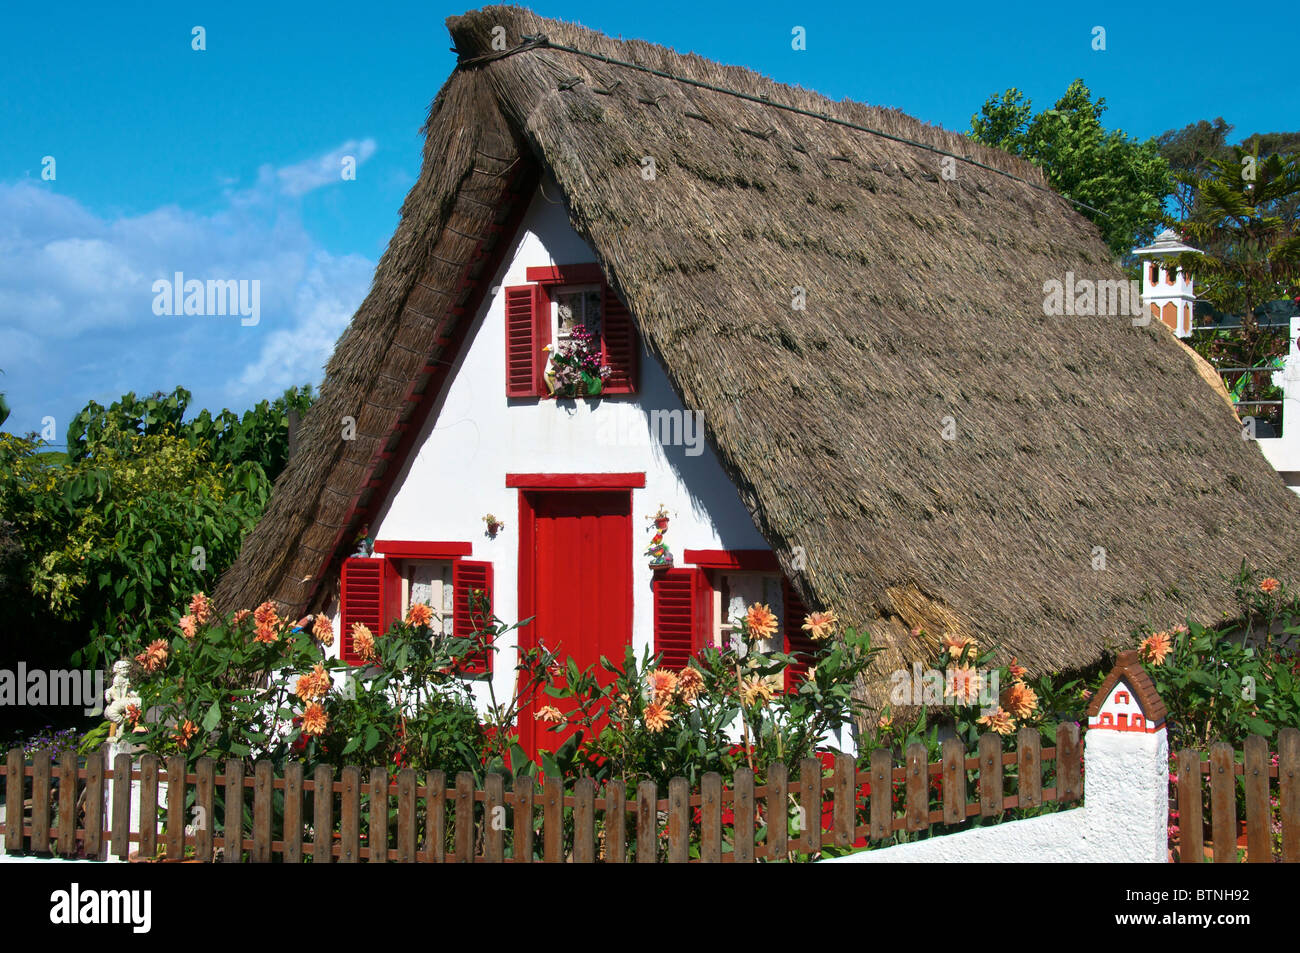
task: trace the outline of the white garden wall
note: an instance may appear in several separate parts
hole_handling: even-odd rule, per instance
[[[1038,862],[1120,862],[1167,863],[1168,785],[1169,762],[1166,732],[1163,727],[1152,733],[1091,729],[1084,735],[1084,806],[1045,816],[1003,823],[877,850],[868,850],[823,862],[833,863]]]

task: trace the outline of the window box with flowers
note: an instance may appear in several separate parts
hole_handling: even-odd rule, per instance
[[[605,280],[600,268],[594,264],[533,267],[526,269],[529,284],[505,287],[506,361],[506,396],[510,398],[588,398],[637,393],[639,376],[638,339],[632,316]]]

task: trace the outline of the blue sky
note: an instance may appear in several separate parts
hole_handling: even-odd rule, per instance
[[[468,7],[438,3],[137,3],[62,5],[8,4],[0,15],[0,370],[0,386],[13,409],[6,430],[36,430],[52,415],[60,445],[68,419],[88,401],[187,386],[196,407],[243,409],[296,383],[319,381],[333,344],[364,295],[420,164],[420,129],[432,98],[455,64],[443,20]],[[1141,10],[1122,3],[1002,4],[993,12],[978,4],[792,4],[759,1],[729,4],[541,2],[536,12],[749,68],[830,96],[896,107],[929,122],[962,132],[987,96],[1016,85],[1041,109],[1079,76],[1110,106],[1104,122],[1141,138],[1222,114],[1240,134],[1300,129],[1294,58],[1299,30],[1294,19],[1261,35],[1256,18],[1237,15],[1221,4],[1186,3]],[[155,315],[151,283],[180,271],[188,278],[255,278],[261,281],[260,322],[242,327],[239,317]],[[356,180],[344,182],[338,172],[344,155],[357,159]],[[791,30],[806,29],[807,50],[791,50]],[[191,49],[191,29],[206,30],[206,51]],[[1092,50],[1093,27],[1106,28],[1106,50]],[[55,180],[41,179],[45,156],[54,157]]]

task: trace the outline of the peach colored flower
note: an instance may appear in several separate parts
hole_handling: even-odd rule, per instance
[[[561,712],[555,706],[547,705],[539,710],[535,716],[536,720],[542,721],[551,724],[559,724],[564,720]]]
[[[138,724],[142,716],[141,709],[136,705],[132,704],[127,706],[125,712],[125,716],[127,723],[133,727]]]
[[[232,626],[237,626],[244,622],[248,618],[251,613],[249,609],[240,609],[232,617],[231,622]]]
[[[885,709],[883,713],[879,716],[877,723],[878,728],[882,730],[888,730],[892,728],[893,721],[892,716],[888,709]]]
[[[953,700],[955,704],[973,704],[977,699],[982,683],[982,678],[975,666],[967,665],[951,667],[946,673],[945,695]]]
[[[422,603],[415,603],[410,606],[405,620],[408,625],[415,628],[428,627],[433,619],[433,612],[429,605]]]
[[[703,678],[697,670],[687,665],[677,676],[677,692],[680,699],[688,704],[694,701],[704,686]]]
[[[1014,723],[1010,715],[999,706],[993,714],[981,717],[977,722],[997,734],[1006,735],[1011,733],[1014,729]]]
[[[334,641],[333,625],[331,619],[323,613],[319,613],[315,617],[312,624],[312,635],[322,645],[326,647],[332,646]]]
[[[1140,651],[1143,657],[1149,661],[1155,666],[1160,666],[1172,649],[1172,643],[1168,632],[1156,632],[1142,641]]]
[[[975,640],[967,635],[947,635],[942,640],[942,644],[950,656],[954,659],[960,658],[964,650],[969,646],[977,646]]]
[[[1027,669],[1019,665],[1015,656],[1013,656],[1008,667],[1011,676],[1013,680],[1021,680],[1027,673]]]
[[[148,673],[154,673],[161,669],[167,661],[169,649],[166,641],[160,639],[154,641],[141,653],[134,658]]]
[[[747,707],[751,707],[757,704],[764,704],[772,699],[774,693],[769,683],[761,676],[756,675],[742,680],[739,688],[742,703]]]
[[[183,635],[188,641],[192,641],[196,635],[196,618],[192,615],[185,615],[180,618],[178,625]]]
[[[1034,690],[1022,682],[1015,682],[1002,695],[1001,704],[1013,717],[1023,719],[1028,718],[1037,708],[1038,698]]]
[[[777,618],[768,605],[756,603],[749,607],[746,614],[746,621],[749,633],[752,638],[759,639],[771,638],[777,631]]]
[[[280,622],[274,602],[268,600],[257,607],[253,614],[255,623],[259,625],[265,625],[276,626]]]
[[[838,621],[832,611],[816,611],[807,615],[801,628],[809,633],[809,637],[816,641],[824,640],[831,635]]]
[[[190,604],[190,613],[199,625],[206,624],[210,619],[212,612],[211,602],[203,592],[198,592],[191,597]]]
[[[1276,578],[1269,577],[1262,581],[1259,586],[1260,590],[1267,594],[1272,594],[1280,588],[1280,583]]]
[[[367,626],[357,621],[352,627],[351,632],[354,652],[364,661],[373,661],[377,656],[375,638]]]
[[[1092,691],[1085,688],[1080,690],[1080,697],[1084,700],[1088,700],[1092,697],[1093,693]]]
[[[272,643],[278,641],[277,630],[280,624],[274,603],[268,600],[259,606],[253,613],[256,626],[255,641],[262,643]]]
[[[179,729],[172,737],[181,749],[188,749],[189,743],[193,736],[197,734],[199,730],[197,726],[187,719]]]
[[[310,674],[299,676],[293,693],[306,703],[324,697],[329,691],[332,686],[332,680],[321,664],[316,664]]]
[[[656,668],[646,671],[646,679],[655,702],[664,705],[670,703],[678,682],[678,677],[674,672],[661,668]]]
[[[658,733],[668,726],[672,719],[672,715],[665,706],[653,702],[646,707],[644,715],[647,729],[653,733]]]
[[[306,707],[302,715],[301,732],[308,735],[318,736],[324,733],[328,724],[328,717],[323,706],[317,702],[313,702]]]

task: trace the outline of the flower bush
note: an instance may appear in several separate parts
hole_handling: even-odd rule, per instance
[[[600,363],[600,343],[595,334],[583,325],[576,325],[571,330],[568,339],[559,343],[551,353],[551,363],[554,375],[553,392],[558,397],[597,396],[602,394],[604,383],[613,369]]]
[[[874,654],[866,634],[849,629],[838,641],[829,638],[835,625],[832,613],[813,613],[804,622],[819,645],[803,676],[789,692],[782,687],[786,670],[802,661],[782,651],[762,650],[760,644],[776,631],[776,617],[767,606],[755,605],[735,624],[733,644],[723,649],[708,647],[679,671],[671,671],[647,653],[639,661],[629,647],[621,666],[606,658],[600,661],[605,678],[595,671],[578,672],[573,665],[562,687],[549,687],[546,691],[573,704],[568,714],[544,710],[550,731],[576,731],[562,750],[564,759],[598,780],[617,778],[631,786],[648,779],[665,789],[670,778],[681,776],[695,785],[705,772],[716,771],[729,781],[738,767],[749,766],[763,783],[772,764],[781,763],[791,768],[825,746],[830,735],[849,725],[862,708],[852,689]]]

